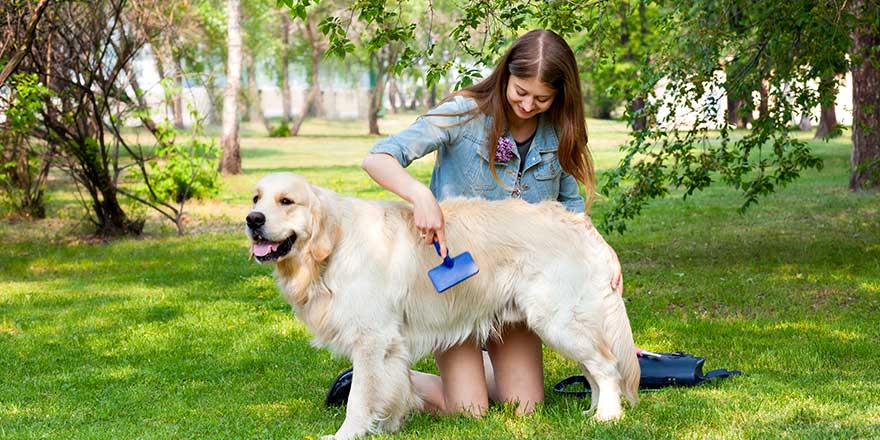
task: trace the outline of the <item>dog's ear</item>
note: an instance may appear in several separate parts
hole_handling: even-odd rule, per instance
[[[311,228],[309,241],[306,246],[306,250],[316,262],[320,262],[326,259],[330,254],[336,242],[339,232],[339,227],[337,221],[336,208],[332,200],[329,200],[326,195],[321,192],[315,190],[315,188],[309,188],[311,223]]]

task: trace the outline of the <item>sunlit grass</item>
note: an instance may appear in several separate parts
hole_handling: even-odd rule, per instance
[[[245,126],[242,147],[244,175],[225,178],[219,199],[189,204],[188,237],[176,238],[167,223],[151,215],[145,237],[98,243],[87,235],[72,185],[62,176],[52,176],[49,221],[0,223],[0,438],[314,438],[334,431],[344,419],[342,410],[322,408],[322,400],[331,379],[349,363],[309,346],[310,335],[278,295],[269,268],[249,262],[241,224],[254,182],[268,171],[292,171],[346,195],[384,199],[397,198],[374,184],[358,166],[364,154],[380,138],[367,136],[363,121],[331,122],[309,120],[300,138],[262,138],[261,127]],[[628,310],[638,345],[658,351],[683,350],[707,357],[706,368],[738,368],[746,375],[696,388],[643,393],[641,403],[616,424],[598,424],[580,414],[590,403],[551,394],[533,417],[517,418],[509,407],[494,406],[483,420],[414,415],[394,439],[627,438],[875,438],[880,436],[880,329],[880,196],[846,191],[850,145],[847,138],[828,143],[810,142],[826,163],[822,172],[812,171],[740,216],[740,196],[726,188],[712,188],[684,201],[674,197],[651,204],[623,235],[608,236],[623,262]],[[599,170],[608,169],[621,156],[616,146],[626,140],[626,127],[618,122],[590,121],[590,135]],[[546,386],[577,371],[572,363],[548,351],[545,356]],[[404,127],[415,113],[384,118],[382,132],[391,133]],[[428,181],[433,161],[429,157],[409,169],[422,181]],[[416,364],[421,371],[436,371],[430,358]],[[599,217],[608,204],[599,199],[593,216]]]

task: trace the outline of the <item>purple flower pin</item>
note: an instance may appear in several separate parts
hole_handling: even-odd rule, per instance
[[[513,144],[507,136],[503,136],[498,139],[498,142],[494,160],[497,162],[507,162],[511,160],[514,156],[513,148],[514,148]]]

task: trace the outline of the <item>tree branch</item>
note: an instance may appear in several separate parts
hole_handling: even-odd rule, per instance
[[[20,48],[6,65],[0,74],[0,86],[2,86],[14,70],[15,71],[26,55],[30,48],[35,38],[37,25],[41,18],[50,0],[42,0],[37,6],[34,15],[31,19],[27,29],[24,45]]]

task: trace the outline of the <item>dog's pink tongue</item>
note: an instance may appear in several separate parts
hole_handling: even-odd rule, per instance
[[[269,242],[253,242],[251,251],[254,255],[259,257],[263,257],[276,250],[278,245],[277,243]]]

